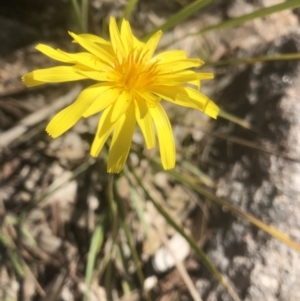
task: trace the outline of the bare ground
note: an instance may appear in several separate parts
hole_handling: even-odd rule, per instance
[[[45,125],[54,112],[74,99],[80,88],[71,84],[50,86],[32,91],[25,89],[19,77],[32,69],[51,66],[52,62],[34,51],[33,45],[42,41],[68,50],[66,30],[75,28],[68,2],[56,0],[50,5],[32,0],[17,6],[15,1],[0,5],[0,22],[6,30],[2,30],[0,36],[0,155],[0,300],[83,300],[86,261],[92,234],[97,224],[98,217],[108,206],[107,186],[110,180],[106,175],[103,157],[95,162],[88,158],[89,145],[92,140],[97,118],[82,122],[62,138],[51,140],[44,132]],[[177,141],[179,161],[187,160],[205,172],[213,179],[216,194],[288,234],[300,243],[299,220],[299,120],[297,107],[299,102],[299,78],[298,61],[220,67],[215,69],[216,79],[202,87],[225,110],[249,121],[258,129],[258,133],[250,132],[220,118],[213,126],[216,132],[249,140],[275,152],[279,152],[290,159],[264,153],[203,133],[198,129],[209,124],[199,113],[168,108],[174,124],[174,131]],[[205,244],[204,249],[221,272],[226,275],[242,300],[287,301],[300,299],[299,254],[229,213],[209,204],[206,200],[150,166],[146,160],[132,154],[130,161],[151,192],[195,238]],[[299,52],[299,14],[297,10],[281,13],[232,29],[195,38],[189,38],[171,47],[184,49],[192,56],[210,57],[215,60],[233,57],[246,57],[277,53]],[[160,300],[190,300],[190,294],[177,268],[161,273],[155,259],[164,240],[156,229],[163,229],[167,237],[175,239],[175,233],[158,214],[151,204],[145,201],[143,209],[150,224],[150,245],[134,210],[128,210],[133,207],[128,182],[122,175],[118,182],[118,193],[127,205],[127,221],[133,232],[139,255],[153,298]],[[162,44],[189,32],[224,19],[250,12],[264,5],[271,5],[279,1],[237,1],[218,1],[168,34]],[[206,270],[187,247],[184,265],[203,300],[232,300],[228,294]],[[183,6],[181,2],[141,1],[132,19],[137,34],[141,35]],[[101,21],[111,14],[120,15],[124,6],[124,2],[92,1],[91,27],[94,32],[101,33]],[[132,263],[128,259],[128,269],[124,271],[117,267],[111,281],[113,298],[118,294],[122,300],[138,300],[142,298],[138,292],[122,299],[120,285],[122,277],[131,277],[134,288],[138,286]],[[103,276],[92,284],[94,300],[105,300]],[[99,256],[100,263],[109,251],[111,230],[110,223],[106,223],[106,244]],[[65,182],[62,188],[46,197],[48,190]],[[25,268],[19,270],[15,257],[21,258]],[[138,132],[133,139],[137,145],[142,141]],[[181,241],[177,253],[183,252],[185,245]],[[79,175],[73,178],[71,171],[77,168]],[[21,229],[16,226],[21,217],[23,221]],[[125,241],[121,234],[120,245]]]

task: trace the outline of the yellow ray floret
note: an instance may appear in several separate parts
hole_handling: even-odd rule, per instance
[[[111,17],[109,27],[110,41],[91,34],[77,34],[69,32],[74,42],[82,47],[83,51],[76,53],[70,53],[41,44],[37,45],[36,49],[49,57],[67,65],[36,70],[24,75],[22,79],[28,87],[38,86],[47,83],[55,83],[87,79],[94,80],[96,84],[84,89],[73,103],[55,115],[46,127],[47,133],[54,138],[59,137],[72,127],[82,118],[87,118],[95,114],[102,112],[94,140],[91,147],[91,156],[97,157],[110,135],[112,134],[109,152],[107,171],[111,173],[119,173],[126,162],[130,150],[132,138],[136,125],[140,128],[147,148],[155,148],[157,137],[163,169],[170,169],[175,166],[176,158],[175,144],[171,125],[166,113],[161,104],[162,99],[175,104],[199,110],[212,118],[216,118],[219,112],[218,106],[199,91],[201,81],[214,78],[211,73],[198,73],[190,69],[204,65],[202,61],[196,58],[187,58],[185,52],[180,50],[173,50],[154,55],[162,34],[161,30],[157,32],[145,43],[141,42],[133,34],[128,20],[122,20],[120,32],[115,19]]]

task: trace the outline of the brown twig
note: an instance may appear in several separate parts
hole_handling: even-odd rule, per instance
[[[36,111],[23,119],[14,127],[10,129],[3,133],[0,133],[0,150],[5,147],[25,133],[31,127],[48,118],[56,112],[64,107],[74,100],[79,93],[81,89],[80,85],[76,85],[72,90],[65,95],[61,96],[55,102],[48,105]]]

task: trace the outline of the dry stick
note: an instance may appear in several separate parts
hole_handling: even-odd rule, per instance
[[[42,287],[31,270],[28,265],[25,262],[23,263],[25,271],[27,272],[29,277],[30,277],[33,282],[35,286],[36,290],[41,297],[43,298],[47,295],[46,294]]]
[[[0,149],[6,147],[17,138],[26,133],[29,128],[48,118],[56,112],[71,103],[77,96],[81,90],[81,87],[77,84],[71,91],[64,95],[58,98],[55,102],[50,104],[31,114],[23,119],[14,127],[10,129],[3,133],[0,133]]]
[[[179,260],[178,259],[173,249],[171,248],[166,235],[159,227],[157,223],[153,223],[156,229],[156,233],[159,235],[162,240],[163,243],[173,258],[177,269],[181,277],[189,291],[194,301],[202,301],[202,299],[188,273],[183,263]]]
[[[187,125],[183,123],[179,125],[181,125],[184,127],[201,131],[209,135],[225,140],[247,147],[263,152],[268,154],[277,156],[287,160],[293,161],[299,163],[300,159],[295,157],[292,157],[281,152],[266,148],[254,142],[228,134],[215,131],[208,130],[207,128],[199,126],[196,127],[188,125]]]

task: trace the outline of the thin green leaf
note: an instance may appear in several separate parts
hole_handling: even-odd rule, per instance
[[[257,18],[262,18],[275,13],[288,9],[293,9],[300,6],[300,0],[291,0],[283,3],[260,9],[252,13],[248,14],[235,18],[227,20],[218,24],[206,27],[196,32],[186,34],[183,36],[173,40],[171,44],[164,45],[163,48],[167,48],[172,44],[179,41],[183,40],[188,37],[199,35],[202,35],[209,32],[221,29],[223,29],[243,24],[243,23],[253,20]]]
[[[36,241],[32,235],[26,228],[22,227],[21,230],[21,232],[23,236],[26,240],[26,242],[33,246],[37,246],[37,245]],[[15,217],[9,214],[8,214],[6,218],[6,220],[14,226],[18,225],[18,219]]]
[[[149,246],[152,246],[150,234],[150,230],[149,225],[145,218],[143,204],[142,206],[142,201],[140,197],[136,191],[131,187],[130,186],[130,191],[132,198],[132,204],[138,216],[142,226],[143,226],[148,242]]]
[[[12,264],[17,275],[21,278],[25,277],[24,276],[24,272],[22,260],[17,254],[15,245],[11,238],[1,230],[0,231],[0,244],[2,244],[8,251],[8,256]]]
[[[293,9],[300,6],[300,1],[298,0],[289,0],[291,1],[286,1],[282,3],[268,7],[260,9],[252,13],[247,14],[239,17],[227,20],[218,24],[207,27],[201,30],[193,35],[202,34],[209,32],[234,26],[240,25],[248,21],[253,20],[257,18],[262,18],[272,14],[275,13],[288,9]]]
[[[277,229],[264,223],[250,214],[244,212],[229,202],[218,197],[211,192],[204,188],[203,188],[196,184],[192,178],[186,175],[181,174],[175,170],[170,170],[172,171],[167,171],[168,173],[181,183],[186,185],[202,195],[213,201],[221,206],[223,206],[230,210],[232,213],[248,221],[270,235],[284,243],[295,250],[300,253],[300,245],[294,241],[288,236]],[[152,159],[152,161],[155,165],[160,168],[160,164]]]
[[[129,283],[125,280],[127,279],[122,279],[121,282],[121,284],[124,296],[130,296],[130,291],[131,291]]]
[[[201,131],[211,136],[212,136],[228,141],[244,146],[250,148],[269,154],[274,155],[287,160],[300,163],[300,158],[292,157],[283,153],[270,149],[263,147],[258,143],[257,143],[228,134],[215,131],[208,130],[206,127],[201,127],[199,126],[195,127],[190,125],[180,124],[183,126]],[[190,171],[195,174],[194,170],[192,169],[187,169]],[[182,166],[186,168],[185,164],[181,164]]]
[[[118,268],[120,274],[123,276],[121,280],[121,284],[124,296],[129,296],[131,291],[131,286],[129,282],[128,280],[127,282],[128,277],[127,270],[128,272],[128,267],[126,263],[126,259],[125,258],[124,253],[120,245],[115,245],[116,249],[116,257],[115,259],[117,268]]]
[[[89,0],[82,0],[81,7],[81,20],[82,28],[83,32],[87,32],[88,30],[88,22],[89,6]]]
[[[87,263],[85,277],[85,282],[87,289],[85,292],[84,300],[88,300],[89,298],[89,290],[92,280],[95,264],[97,256],[103,244],[104,240],[104,226],[103,228],[104,222],[104,215],[102,215],[99,219],[99,221],[95,228],[93,233],[89,250]]]
[[[128,20],[129,19],[132,12],[135,8],[139,0],[129,0],[123,13],[123,15],[121,19],[125,18],[126,19]]]
[[[262,56],[249,58],[231,59],[226,60],[222,60],[214,62],[206,61],[205,64],[207,66],[216,66],[214,67],[230,65],[245,64],[254,64],[260,62],[282,61],[289,60],[300,60],[300,53],[289,53],[287,54],[279,54]]]
[[[72,0],[72,5],[75,15],[78,25],[79,29],[83,32],[84,26],[83,26],[81,17],[80,8],[77,0]]]
[[[193,174],[197,176],[202,183],[209,187],[213,187],[213,181],[208,175],[204,173],[192,164],[187,161],[182,161],[180,165],[189,171]]]
[[[114,243],[118,235],[119,227],[119,221],[117,205],[114,199],[113,186],[114,180],[114,176],[112,173],[110,176],[109,174],[109,179],[107,185],[107,189],[106,193],[108,201],[109,209],[110,222],[112,231],[112,237],[113,243]]]
[[[237,124],[240,125],[240,126],[253,131],[256,132],[258,132],[258,129],[257,129],[252,125],[248,122],[247,121],[240,118],[221,109],[219,112],[219,117],[221,117],[232,122]]]
[[[182,227],[175,220],[151,195],[147,189],[146,189],[141,180],[131,168],[130,171],[138,185],[142,190],[148,200],[150,200],[155,207],[158,211],[173,228],[179,233],[187,240],[191,247],[197,254],[205,266],[228,291],[234,300],[240,300],[237,295],[230,286],[222,275],[209,259],[203,250],[199,248],[197,244],[191,236],[187,234]],[[127,167],[124,167],[124,172],[130,182],[129,173]]]
[[[144,289],[144,277],[141,265],[135,245],[132,233],[127,223],[126,222],[125,212],[124,207],[122,203],[122,201],[116,194],[116,201],[118,206],[118,210],[121,222],[121,227],[123,228],[127,241],[129,247],[131,252],[132,257],[136,270],[139,282],[144,295],[147,300],[151,300],[150,299],[148,292]]]
[[[10,259],[17,274],[20,278],[23,278],[24,276],[24,271],[22,262],[20,258],[16,252],[14,251],[12,251],[9,255]]]
[[[101,280],[106,268],[113,259],[114,254],[115,255],[113,251],[114,251],[114,244],[111,236],[109,236],[106,242],[106,245],[108,245],[108,251],[105,252],[104,256],[100,262],[99,261],[99,265],[95,270],[95,279],[96,277],[99,281]]]
[[[114,278],[113,267],[112,261],[109,261],[105,270],[104,281],[104,287],[106,292],[106,296],[107,300],[113,300],[112,289],[112,282]]]
[[[223,133],[216,132],[212,131],[206,131],[208,134],[218,138],[226,140],[240,145],[250,148],[266,153],[277,156],[284,159],[291,161],[297,162],[299,163],[300,162],[300,158],[295,158],[279,152],[269,149],[263,147],[257,143],[249,141],[248,140],[237,137]]]
[[[156,28],[146,35],[143,39],[146,40],[148,39],[155,33],[159,30],[166,31],[174,27],[182,22],[195,13],[214,1],[215,0],[196,0],[182,9],[177,13],[168,18],[166,22],[160,26]]]
[[[111,232],[108,251],[106,253],[101,263],[100,269],[100,273],[105,272],[104,279],[106,293],[109,300],[112,299],[112,289],[111,291],[113,276],[113,271],[114,267],[112,264],[112,260],[115,256],[115,246],[116,240],[118,236],[119,230],[119,226],[118,210],[117,205],[114,198],[113,186],[114,180],[114,175],[109,175],[108,180],[106,187],[106,193],[108,205],[108,210],[109,222],[111,226]]]

